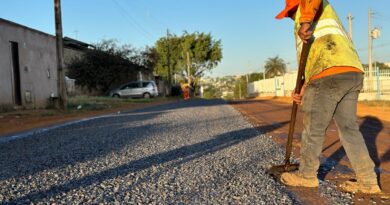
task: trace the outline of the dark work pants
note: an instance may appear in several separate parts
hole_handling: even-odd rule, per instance
[[[309,178],[317,177],[317,172],[320,164],[319,160],[322,150],[326,130],[333,117],[338,129],[340,140],[352,165],[358,180],[364,184],[377,184],[376,175],[373,162],[369,155],[365,142],[359,128],[356,115],[358,95],[363,85],[363,74],[354,72],[345,73],[329,76],[315,80],[309,83],[305,90],[303,98],[304,124],[304,129],[302,135],[301,157],[300,170],[304,177]]]

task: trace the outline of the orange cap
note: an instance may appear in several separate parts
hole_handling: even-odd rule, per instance
[[[286,0],[286,6],[284,10],[278,14],[275,18],[278,19],[282,19],[286,17],[289,17],[289,11],[296,9],[299,5],[300,4],[300,0]]]

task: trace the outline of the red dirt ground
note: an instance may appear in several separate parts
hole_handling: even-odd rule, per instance
[[[358,121],[371,156],[378,168],[380,166],[380,183],[383,190],[386,194],[390,192],[390,107],[372,107],[362,104],[358,104]],[[263,130],[263,127],[271,125],[271,129],[267,130],[267,135],[272,137],[275,141],[285,147],[289,127],[289,123],[292,104],[290,98],[257,98],[255,99],[236,101],[231,102],[231,105],[240,112],[256,127]],[[339,141],[337,129],[333,121],[327,131],[323,149],[323,156],[331,159],[338,164],[334,170],[324,170],[319,176],[334,183],[339,184],[348,179],[354,178],[351,166]],[[305,203],[310,204],[314,202],[317,204],[327,204],[326,199],[319,197],[318,191],[293,189]],[[300,137],[302,129],[302,112],[299,107],[298,112],[293,144],[293,151],[294,155],[299,157],[300,141]],[[381,199],[377,197],[354,195],[355,204],[368,204],[370,200],[374,200],[378,204],[390,204],[390,201]],[[306,195],[310,193],[309,197]]]

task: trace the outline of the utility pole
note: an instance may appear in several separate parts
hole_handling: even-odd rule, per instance
[[[190,87],[191,85],[191,78],[190,69],[191,65],[190,58],[188,50],[186,53],[187,57],[187,73],[188,83]]]
[[[169,37],[170,37],[169,31],[167,28],[167,59],[168,75],[168,88],[169,86],[168,95],[170,95],[171,94],[172,84],[171,67],[170,66],[170,41]]]
[[[290,62],[287,62],[286,65],[287,69],[287,73],[290,73]]]
[[[239,80],[239,99],[243,98],[242,97],[241,90],[241,84]]]
[[[368,38],[369,58],[369,63],[368,61],[369,67],[369,80],[372,80],[373,69],[372,66],[372,62],[373,44],[373,40],[379,38],[381,34],[380,29],[377,27],[376,27],[373,29],[371,29],[372,25],[371,24],[371,17],[373,13],[372,13],[371,9],[369,9],[368,14]]]
[[[141,71],[139,71],[138,75],[139,73],[139,81],[143,81],[143,76]]]
[[[67,110],[67,95],[66,90],[65,77],[63,67],[64,67],[63,52],[62,28],[61,9],[61,5],[60,0],[54,0],[55,18],[56,39],[56,43],[57,65],[57,82],[58,86],[59,102],[59,108],[63,110]]]
[[[349,13],[347,18],[348,20],[349,30],[348,34],[351,41],[352,41],[352,38],[353,37],[352,33],[353,35],[352,30],[352,23],[353,17],[351,13]]]
[[[380,75],[379,68],[377,66],[376,60],[375,62],[376,78],[377,83],[376,88],[376,92],[377,90],[376,95],[376,99],[379,100],[380,100],[380,92],[381,94],[380,89],[381,91],[380,86]]]
[[[368,14],[368,56],[369,54],[368,58],[369,76],[369,81],[371,81],[372,77],[372,38],[371,23],[371,19],[372,13],[370,8],[369,7]]]

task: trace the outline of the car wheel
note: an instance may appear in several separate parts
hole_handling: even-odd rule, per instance
[[[119,94],[115,94],[111,97],[118,98],[120,98],[120,95]]]
[[[144,98],[148,99],[152,96],[148,93],[144,93],[143,95],[143,99]]]

